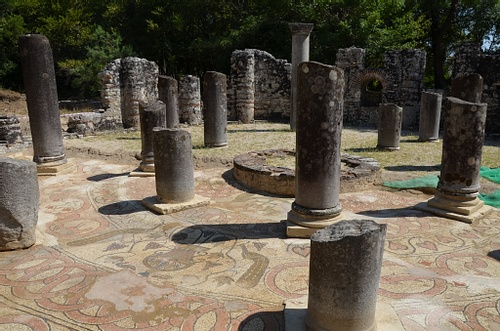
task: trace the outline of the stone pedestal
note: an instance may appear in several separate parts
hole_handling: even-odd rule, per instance
[[[177,129],[157,128],[153,128],[153,143],[155,171],[156,197],[149,197],[142,200],[142,202],[146,207],[155,211],[161,214],[165,214],[199,206],[208,204],[210,199],[197,196],[194,193],[194,167],[192,153],[192,148],[191,135],[186,131]]]
[[[139,166],[139,170],[151,176],[154,176],[155,170],[153,144],[153,129],[157,127],[162,128],[166,128],[166,115],[165,104],[159,100],[151,104],[147,104],[143,102],[140,105],[140,115],[141,137],[141,146],[142,146],[140,158],[141,162]],[[144,176],[144,174],[138,174],[134,171],[130,176]]]
[[[202,122],[201,102],[200,89],[200,79],[197,77],[191,75],[187,75],[180,80],[179,95],[179,111],[180,121],[186,123],[190,125],[200,125]]]
[[[20,249],[32,246],[36,240],[35,231],[38,218],[39,192],[36,164],[30,161],[13,159],[0,156],[0,251]]]
[[[376,305],[386,232],[386,225],[380,225],[370,220],[345,220],[314,233],[311,237],[311,246],[308,304],[306,320],[306,329],[311,330],[356,330],[363,331],[376,330],[376,321],[375,317]]]
[[[203,80],[203,93],[204,115],[204,145],[207,147],[221,147],[227,145],[227,82],[226,75],[214,71],[210,71],[205,73]]]
[[[379,105],[378,112],[378,138],[377,149],[390,150],[400,150],[400,138],[401,134],[403,113],[403,109],[395,104],[391,103],[384,103]]]
[[[419,141],[426,142],[428,141],[433,142],[437,141],[439,138],[439,133],[441,113],[442,103],[442,94],[438,93],[423,91],[421,97],[420,113],[419,124]]]
[[[342,207],[339,201],[340,183],[341,154],[340,150],[343,110],[344,77],[343,70],[315,62],[306,62],[299,65],[298,86],[298,111],[297,115],[295,199],[288,215],[287,235],[291,237],[308,237],[316,230],[324,227],[340,219]]]
[[[441,216],[470,223],[477,219],[481,218],[491,212],[492,208],[486,205],[478,198],[480,186],[480,171],[486,116],[487,104],[469,102],[449,96],[443,116],[443,146],[440,176],[435,197],[423,204],[418,205],[417,208],[429,211]]]
[[[158,80],[158,89],[159,99],[165,104],[166,108],[166,128],[175,128],[179,126],[179,117],[178,94],[178,82],[172,77],[159,75]]]
[[[292,59],[291,82],[291,101],[290,126],[292,131],[296,131],[297,103],[298,103],[297,98],[298,67],[300,63],[309,61],[309,47],[310,49],[309,37],[315,25],[311,23],[289,23],[289,27],[292,33]]]
[[[62,130],[58,105],[58,99],[52,51],[48,40],[45,36],[37,34],[29,34],[20,37],[19,44],[23,72],[24,84],[26,91],[27,102],[34,154],[33,160],[37,165],[40,171],[47,170],[41,168],[50,168],[62,165],[67,162],[63,144]]]

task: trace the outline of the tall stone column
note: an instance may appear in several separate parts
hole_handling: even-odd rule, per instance
[[[202,122],[201,102],[200,87],[200,80],[197,76],[188,75],[183,77],[180,81],[179,94],[179,105],[180,121],[187,123],[190,125],[200,125]]]
[[[386,232],[386,225],[369,220],[344,220],[317,231],[311,237],[311,245],[308,304],[306,319],[306,325],[309,330],[346,330],[373,331],[377,329],[375,315],[377,298],[383,255]]]
[[[144,172],[154,173],[154,162],[153,139],[153,129],[157,127],[162,128],[166,128],[166,115],[165,104],[161,101],[157,101],[151,104],[143,102],[140,103],[140,115],[141,137],[141,143],[142,147],[141,152],[141,162],[138,168]]]
[[[39,190],[36,164],[30,161],[13,159],[0,156],[0,251],[20,249],[29,247],[35,244],[36,238],[35,230],[38,218],[39,198]]]
[[[429,200],[426,205],[419,205],[417,208],[429,211],[441,216],[470,223],[490,213],[493,209],[485,204],[478,198],[480,187],[480,171],[486,120],[487,104],[477,102],[480,98],[482,91],[482,77],[476,74],[459,77],[458,81],[452,81],[451,97],[448,97],[443,114],[443,144],[440,176],[435,197]],[[470,100],[465,100],[455,97],[457,94]]]
[[[296,132],[296,122],[298,102],[297,97],[298,66],[300,63],[309,61],[309,52],[310,46],[309,37],[315,25],[311,23],[289,23],[289,27],[292,33],[292,59],[291,82],[291,100],[290,123],[291,130]]]
[[[308,237],[315,231],[335,222],[340,219],[342,208],[339,201],[340,183],[341,154],[340,149],[343,113],[344,73],[342,69],[315,62],[306,62],[299,65],[298,86],[298,103],[296,145],[296,151],[295,200],[288,215],[287,235],[293,237]]]
[[[244,124],[250,123],[254,120],[255,104],[255,76],[254,72],[255,60],[254,53],[246,50],[233,53],[234,59],[234,65],[232,69],[236,77],[234,77],[235,85],[234,87],[235,91],[235,95],[236,103],[235,101],[236,114],[239,121]]]
[[[379,104],[378,113],[378,140],[377,149],[392,150],[400,150],[400,140],[402,125],[403,113],[403,109],[395,104],[391,103],[385,103]]]
[[[166,128],[175,128],[179,126],[179,116],[178,93],[178,84],[177,80],[172,77],[160,75],[158,78],[158,89],[159,99],[165,104],[166,108]]]
[[[29,34],[20,37],[19,44],[28,109],[30,127],[32,136],[34,157],[33,160],[39,167],[48,167],[61,165],[67,162],[64,149],[59,109],[53,57],[49,41],[45,36],[38,34]]]
[[[419,141],[437,141],[439,138],[439,133],[441,113],[442,103],[442,94],[438,93],[424,91],[421,95],[420,115],[419,122]]]
[[[204,115],[204,143],[206,147],[221,147],[227,145],[227,82],[226,75],[212,71],[205,72],[203,79],[203,93]]]

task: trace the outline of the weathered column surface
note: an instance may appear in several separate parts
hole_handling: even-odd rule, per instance
[[[33,160],[39,166],[53,166],[63,164],[67,162],[64,149],[58,103],[58,99],[53,57],[49,41],[45,36],[38,34],[29,34],[20,37],[19,42],[24,82],[26,93],[29,118],[34,153]]]
[[[203,93],[204,115],[204,145],[207,147],[219,147],[227,145],[227,82],[226,75],[213,71],[205,72],[203,79]]]
[[[9,145],[18,144],[23,144],[23,139],[19,120],[16,116],[12,116],[0,115],[0,144],[5,144]]]
[[[442,103],[442,94],[438,93],[424,91],[421,95],[420,115],[419,122],[419,141],[437,141],[439,138],[439,133],[441,113]]]
[[[316,229],[324,227],[339,219],[342,208],[339,201],[341,156],[340,149],[343,113],[344,73],[342,69],[315,62],[306,62],[299,65],[298,86],[298,111],[297,115],[295,197],[291,210],[288,214],[288,221],[303,228],[294,233],[294,226],[288,226],[287,231],[288,236],[301,236],[308,237]]]
[[[178,84],[177,80],[172,77],[160,75],[158,78],[158,89],[159,99],[165,104],[166,108],[166,128],[174,128],[179,126],[179,116],[178,93]]]
[[[254,71],[255,61],[254,54],[246,51],[239,51],[234,53],[234,66],[232,67],[234,78],[237,83],[233,87],[235,90],[235,98],[236,100],[235,105],[237,118],[242,123],[246,124],[250,123],[254,120],[255,104],[255,89],[254,85],[255,75]]]
[[[141,152],[141,162],[139,166],[139,169],[145,172],[154,172],[154,162],[153,139],[153,130],[155,127],[164,128],[166,127],[166,115],[165,104],[159,100],[151,104],[142,102],[140,104],[141,143],[142,147]]]
[[[395,150],[400,150],[400,140],[402,124],[402,117],[403,109],[395,104],[391,103],[385,103],[379,104],[378,113],[378,140],[377,147],[378,149]]]
[[[38,218],[39,194],[39,190],[37,174],[37,167],[35,163],[30,161],[13,159],[0,156],[0,251],[20,249],[32,246],[36,240],[35,231]]]
[[[463,100],[474,103],[481,103],[482,94],[483,90],[483,77],[476,73],[471,74],[461,75],[453,79],[451,83],[450,97],[454,97]]]
[[[363,331],[376,330],[375,312],[386,232],[386,225],[367,220],[344,220],[317,231],[311,237],[311,247],[308,304],[306,325],[309,330],[322,330]]]
[[[180,121],[186,123],[190,125],[198,125],[202,123],[201,101],[200,90],[200,80],[197,76],[188,75],[183,77],[180,81],[179,94],[179,111]]]
[[[187,201],[194,197],[194,168],[192,154],[192,147],[191,136],[187,131],[176,129],[166,129],[157,128],[153,129],[155,176],[157,199],[163,203],[179,203]]]
[[[289,27],[292,33],[292,59],[291,82],[291,100],[290,123],[291,131],[296,131],[297,103],[297,94],[298,66],[300,63],[309,61],[309,54],[310,46],[309,37],[314,27],[314,23],[289,23]]]

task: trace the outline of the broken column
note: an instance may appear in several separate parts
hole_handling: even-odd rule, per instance
[[[442,94],[440,93],[431,92],[423,91],[421,95],[420,113],[419,124],[419,141],[426,142],[428,141],[433,142],[437,141],[439,138],[439,133],[441,113],[442,103]]]
[[[32,246],[36,240],[35,231],[38,218],[39,192],[37,173],[37,166],[34,162],[23,160],[18,160],[0,156],[0,251],[20,249]]]
[[[159,99],[165,104],[166,108],[166,128],[174,128],[179,126],[179,117],[178,94],[178,84],[177,80],[172,77],[160,75],[158,78],[158,89]]]
[[[443,144],[440,176],[435,197],[429,200],[426,205],[418,205],[417,208],[429,211],[441,216],[470,223],[490,213],[493,210],[478,198],[480,186],[480,171],[486,119],[487,103],[479,103],[482,90],[482,77],[477,74],[458,77],[458,81],[452,81],[451,97],[447,98],[446,106],[443,112]],[[465,100],[457,97],[469,98]]]
[[[154,173],[154,168],[153,135],[153,128],[157,127],[162,128],[166,128],[166,117],[165,104],[159,100],[151,104],[147,104],[143,102],[140,103],[140,114],[141,136],[141,142],[142,146],[141,153],[141,161],[139,168],[142,172]]]
[[[227,144],[227,80],[224,74],[212,71],[205,72],[203,79],[203,93],[204,115],[204,145],[207,147],[220,147],[228,145]]]
[[[296,143],[296,151],[295,200],[288,215],[287,235],[291,237],[308,237],[315,231],[335,222],[341,218],[342,207],[339,201],[340,183],[341,154],[340,149],[343,111],[344,73],[342,69],[315,62],[306,62],[299,65],[298,84],[298,103]]]
[[[47,169],[67,163],[64,149],[58,102],[57,90],[52,52],[49,41],[45,36],[38,34],[27,34],[19,38],[19,44],[27,102],[30,126],[34,153],[33,160],[42,172]]]
[[[180,121],[187,124],[192,125],[200,125],[202,122],[201,102],[200,89],[200,80],[197,76],[188,75],[183,77],[180,81],[178,103],[179,101],[179,111]]]
[[[154,128],[153,133],[154,166],[155,172],[156,196],[143,199],[142,202],[145,206],[161,214],[167,214],[190,208],[201,206],[209,203],[209,199],[195,195],[194,190],[194,171],[191,136],[188,132],[180,129]]]
[[[314,27],[314,23],[289,23],[289,27],[292,33],[292,59],[291,82],[291,100],[290,123],[291,131],[296,131],[297,103],[297,95],[298,67],[300,63],[309,61],[309,50],[310,46],[309,39],[310,34]]]
[[[400,140],[402,124],[402,117],[403,109],[395,104],[391,103],[383,103],[379,104],[378,113],[378,138],[377,149],[392,150],[400,150]]]
[[[369,220],[344,220],[315,232],[311,237],[311,246],[308,302],[306,325],[309,330],[354,330],[365,331],[376,330],[376,320],[375,316],[377,296],[383,257],[384,243],[386,232],[386,225]]]

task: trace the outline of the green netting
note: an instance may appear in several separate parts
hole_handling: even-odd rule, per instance
[[[393,181],[392,182],[384,181],[383,185],[389,187],[399,189],[405,189],[420,188],[427,187],[432,188],[436,188],[438,183],[438,175],[428,175],[422,177],[414,178],[409,180]]]
[[[500,183],[500,168],[490,168],[482,166],[480,169],[480,176],[481,176],[495,183]]]
[[[481,199],[487,205],[492,206],[498,208],[500,208],[500,190],[496,190],[490,194],[479,194],[479,199]]]

